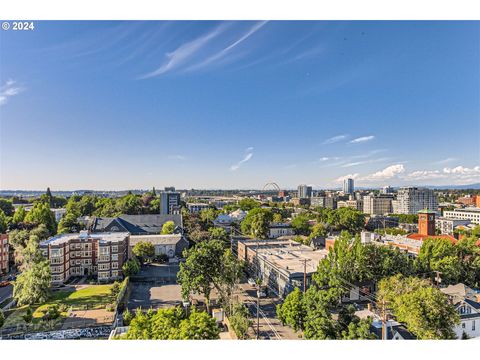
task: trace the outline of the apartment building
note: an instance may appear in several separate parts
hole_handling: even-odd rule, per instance
[[[291,225],[290,223],[279,223],[272,222],[269,226],[269,238],[277,238],[283,236],[290,236],[295,234],[294,230]]]
[[[187,206],[189,213],[198,213],[202,211],[211,207],[209,204],[205,203],[188,203]]]
[[[454,231],[457,226],[465,226],[470,225],[471,221],[467,219],[460,219],[452,218],[440,217],[435,219],[435,226],[437,230],[439,230],[441,234],[445,234],[452,235],[454,234]]]
[[[417,214],[419,211],[424,210],[437,211],[438,207],[437,197],[432,189],[412,187],[405,187],[399,189],[397,194],[397,198],[392,202],[393,212],[396,214]]]
[[[175,188],[171,187],[167,187],[165,190],[160,193],[160,214],[164,215],[171,214],[180,214],[181,200],[180,193],[175,191]]]
[[[393,196],[386,194],[375,195],[372,194],[364,196],[363,201],[363,213],[371,215],[383,215],[387,214],[392,213],[392,204]]]
[[[480,208],[474,207],[471,207],[467,208],[459,209],[455,209],[452,211],[444,211],[443,217],[445,218],[456,219],[469,220],[473,223],[476,224],[480,224]]]
[[[40,249],[45,257],[49,259],[52,276],[52,285],[58,285],[63,283],[73,276],[88,276],[92,275],[97,277],[98,281],[105,282],[119,279],[123,276],[121,268],[128,258],[128,247],[130,234],[126,232],[102,233],[90,233],[86,230],[79,233],[65,234],[56,235],[40,243]]]
[[[9,251],[8,234],[0,234],[0,276],[9,272]]]

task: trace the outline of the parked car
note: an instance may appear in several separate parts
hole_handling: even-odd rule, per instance
[[[252,278],[249,278],[247,282],[248,282],[249,285],[254,286],[256,285],[256,281]]]
[[[0,287],[5,287],[11,284],[9,281],[1,281],[0,283]]]

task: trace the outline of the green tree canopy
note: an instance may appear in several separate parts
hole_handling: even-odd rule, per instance
[[[55,235],[56,231],[57,224],[56,223],[54,214],[50,210],[49,204],[39,202],[34,205],[32,209],[28,212],[25,218],[25,222],[29,223],[38,224],[36,225],[44,224],[50,233],[50,235]]]
[[[168,221],[163,224],[161,234],[173,234],[173,233],[175,229],[175,223],[172,221]]]
[[[149,242],[144,242],[142,241],[135,244],[132,250],[133,254],[139,258],[143,261],[151,260],[155,255],[155,248],[153,244]]]

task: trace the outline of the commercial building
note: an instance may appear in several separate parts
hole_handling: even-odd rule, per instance
[[[298,189],[298,198],[302,199],[307,198],[311,198],[312,196],[312,188],[313,187],[302,184],[303,185],[299,185],[297,191]]]
[[[354,181],[352,178],[348,178],[343,180],[343,193],[346,194],[353,194],[354,192]]]
[[[165,188],[165,191],[160,191],[160,214],[164,215],[169,214],[179,214],[181,206],[181,198],[180,193],[175,191],[175,188]]]
[[[140,242],[145,242],[153,244],[155,249],[155,256],[166,255],[170,258],[177,256],[181,256],[184,249],[188,248],[189,244],[188,242],[182,234],[172,234],[170,235],[131,235],[129,243],[129,257],[133,256],[132,255],[132,250],[135,245]]]
[[[435,194],[432,189],[412,187],[406,187],[398,189],[397,198],[392,202],[393,212],[396,214],[416,214],[420,211],[425,209],[432,211],[437,211],[438,205],[437,199]]]
[[[295,233],[290,223],[279,223],[271,222],[269,226],[269,238],[277,238],[283,236],[287,236],[294,235]]]
[[[457,226],[466,226],[472,223],[471,222],[471,221],[467,219],[458,219],[452,218],[440,217],[435,219],[435,226],[438,231],[443,234],[453,235],[454,231]]]
[[[160,234],[163,226],[166,222],[171,221],[174,223],[175,227],[174,233],[182,233],[183,231],[182,215],[178,214],[162,215],[158,214],[136,215],[128,215],[124,214],[114,218],[100,217],[94,217],[90,219],[87,228],[92,232],[128,232],[133,235]]]
[[[0,234],[0,275],[5,274],[9,272],[9,249],[8,234]]]
[[[394,191],[393,187],[389,186],[384,186],[381,190],[380,192],[383,194],[393,194],[394,192]]]
[[[238,258],[246,262],[248,271],[252,277],[260,278],[269,291],[281,297],[285,297],[289,293],[296,287],[303,289],[305,280],[307,289],[311,282],[311,276],[316,272],[318,264],[328,254],[328,250],[316,250],[291,240],[272,240],[238,239]]]
[[[480,208],[474,207],[471,207],[467,208],[459,209],[455,209],[452,211],[444,211],[443,217],[447,218],[469,220],[473,223],[478,224],[480,224]]]
[[[393,195],[382,194],[376,195],[371,194],[363,197],[363,213],[371,215],[383,215],[387,214],[392,213],[392,205]]]
[[[104,233],[91,233],[87,231],[82,231],[79,233],[57,235],[41,242],[39,247],[43,254],[50,262],[50,267],[52,275],[52,285],[58,285],[63,283],[73,276],[87,276],[92,275],[97,277],[98,281],[110,281],[122,278],[122,267],[124,263],[128,258],[128,250],[130,234],[126,232]]]
[[[462,204],[466,206],[470,206],[475,207],[477,202],[477,196],[475,195],[470,195],[470,194],[463,197],[458,198],[456,201],[457,203]]]

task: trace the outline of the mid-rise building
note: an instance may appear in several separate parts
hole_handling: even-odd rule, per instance
[[[476,224],[480,224],[480,208],[474,207],[469,207],[471,208],[455,209],[451,211],[444,211],[444,212],[443,216],[446,218],[455,219],[470,220],[471,222]]]
[[[435,194],[432,189],[412,187],[405,187],[399,189],[397,194],[397,198],[392,202],[393,212],[396,214],[417,214],[419,211],[424,210],[437,211],[438,205],[437,199]]]
[[[393,187],[389,186],[385,186],[381,189],[381,193],[384,194],[393,194],[394,192],[394,191]]]
[[[130,234],[126,232],[104,233],[91,233],[87,231],[81,231],[80,233],[66,234],[60,234],[50,238],[40,243],[40,249],[42,253],[50,262],[50,267],[52,275],[52,285],[59,285],[63,283],[73,276],[96,276],[99,282],[106,282],[122,278],[122,267],[128,258],[128,250]]]
[[[472,223],[471,222],[471,221],[467,219],[460,219],[452,218],[440,217],[435,219],[435,226],[438,231],[442,234],[454,235],[454,231],[457,226],[466,226]]]
[[[187,203],[187,207],[189,212],[192,213],[198,213],[202,211],[203,210],[210,208],[210,205],[205,203]]]
[[[346,194],[353,194],[354,192],[354,181],[352,178],[348,178],[343,180],[343,193]]]
[[[174,188],[165,188],[165,191],[160,192],[160,214],[164,215],[171,214],[179,214],[181,205],[181,198],[180,193],[175,191]]]
[[[9,272],[9,249],[8,234],[0,234],[0,275],[5,274]]]
[[[375,195],[371,194],[363,197],[363,213],[371,215],[383,215],[387,214],[392,213],[392,204],[393,196],[385,194]]]
[[[303,185],[299,185],[297,191],[298,189],[298,198],[302,199],[305,198],[311,198],[312,196],[312,188],[313,187],[302,184]]]

